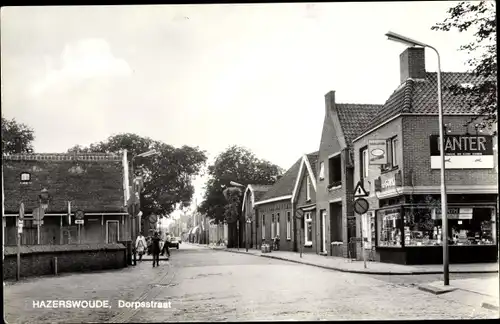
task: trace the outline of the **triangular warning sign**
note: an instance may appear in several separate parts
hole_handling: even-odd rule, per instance
[[[364,188],[363,187],[360,181],[359,181],[356,186],[354,192],[354,196],[355,198],[362,197],[367,197],[368,195]]]

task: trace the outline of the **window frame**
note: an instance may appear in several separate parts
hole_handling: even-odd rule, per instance
[[[325,175],[323,174],[325,174],[324,161],[323,161],[319,163],[321,164],[320,165],[319,180],[321,181],[325,179]]]
[[[275,237],[275,214],[273,214],[275,213],[271,214],[271,239]]]
[[[391,137],[386,140],[387,162],[387,164],[383,165],[381,165],[381,170],[382,172],[386,172],[391,171],[398,168],[397,151],[397,145],[395,150],[394,145],[394,141],[398,144],[400,142],[397,135],[392,137]],[[393,163],[396,162],[396,164]]]
[[[311,246],[312,246],[313,233],[312,232],[312,217],[311,212],[305,212],[304,215],[304,246],[310,247]],[[308,223],[311,223],[311,236],[310,240],[308,240]]]
[[[279,237],[280,235],[280,213],[277,213],[276,216],[276,236]]]
[[[261,228],[262,232],[261,233],[262,239],[265,239],[266,236],[265,233],[266,235],[265,230],[265,214],[263,214],[262,217],[262,230]]]
[[[328,158],[328,167],[329,179],[328,189],[339,188],[343,187],[342,186],[342,159],[341,154],[337,154]],[[337,163],[339,164],[339,170],[335,172],[336,168],[333,167]],[[334,176],[339,175],[338,179]],[[337,161],[338,158],[338,162],[335,161]]]
[[[390,139],[391,153],[391,167],[394,168],[398,167],[397,150],[397,145],[399,144],[399,140],[397,136],[395,136]],[[396,142],[396,146],[395,144]]]
[[[291,240],[291,212],[289,211],[287,211],[287,224],[286,235],[287,240]]]

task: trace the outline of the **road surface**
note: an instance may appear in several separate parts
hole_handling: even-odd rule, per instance
[[[482,308],[461,298],[434,295],[416,289],[411,282],[434,281],[436,276],[418,276],[392,277],[345,273],[277,260],[248,255],[212,250],[183,243],[179,250],[173,249],[170,261],[160,261],[160,267],[153,268],[151,261],[144,261],[137,266],[119,270],[82,274],[72,274],[55,277],[34,278],[16,283],[7,283],[4,290],[4,318],[10,323],[122,322],[240,321],[263,320],[354,320],[445,319],[498,318],[498,312]],[[82,308],[34,308],[33,302],[39,302],[43,300],[89,300],[109,301],[109,308],[96,309]],[[145,304],[138,308],[118,308],[120,300],[127,302],[160,302],[165,308],[146,308]]]

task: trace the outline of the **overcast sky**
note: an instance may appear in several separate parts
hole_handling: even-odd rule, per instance
[[[64,152],[75,144],[87,145],[117,133],[130,132],[160,140],[175,146],[192,145],[206,150],[212,158],[230,145],[237,144],[249,148],[258,156],[287,169],[303,154],[318,150],[324,115],[324,94],[335,89],[337,102],[382,104],[399,84],[399,54],[405,49],[403,45],[387,41],[384,34],[391,30],[436,46],[440,51],[443,71],[465,71],[465,54],[456,50],[470,39],[468,35],[431,31],[429,27],[447,17],[446,10],[456,2],[367,2],[353,3],[157,6],[3,7],[1,13],[2,112],[5,117],[16,119],[33,127],[36,135],[35,148],[36,152]],[[436,60],[434,52],[426,51],[426,69],[436,71]],[[203,178],[196,181],[198,204],[201,200]]]

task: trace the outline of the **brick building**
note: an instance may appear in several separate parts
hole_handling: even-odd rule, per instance
[[[255,210],[255,202],[260,200],[259,199],[273,186],[269,185],[259,185],[251,184],[246,187],[243,198],[242,207],[242,219],[240,220],[241,224],[245,224],[242,229],[243,246],[246,246],[247,239],[249,243],[249,248],[256,248],[260,243],[257,239],[257,226]],[[249,224],[246,223],[249,218],[252,222]]]
[[[129,197],[128,172],[126,153],[118,154],[81,153],[75,154],[42,154],[16,154],[3,156],[4,207],[5,245],[16,245],[16,220],[19,213],[20,202],[24,202],[25,214],[22,238],[22,245],[41,244],[109,243],[130,239],[129,220],[127,209],[127,197]],[[38,231],[33,222],[33,212],[39,205],[39,194],[42,189],[47,189],[50,196],[43,223],[40,227],[40,242],[38,242]],[[79,211],[83,212],[83,224],[75,224],[75,214]]]
[[[321,219],[325,218],[324,229],[326,236],[326,251],[328,255],[348,257],[349,243],[356,235],[356,227],[353,211],[354,170],[353,155],[353,139],[360,135],[373,116],[381,109],[382,105],[344,104],[335,102],[335,92],[332,91],[325,95],[325,116],[318,156],[318,170],[316,200],[316,209]],[[353,249],[351,257],[356,253]]]
[[[255,228],[257,247],[259,250],[263,242],[271,244],[276,235],[280,235],[280,250],[296,251],[297,247],[292,239],[298,236],[292,234],[290,239],[284,239],[288,222],[293,223],[292,216],[293,218],[292,195],[300,167],[303,158],[299,158],[284,174],[259,200],[254,202],[255,210]],[[292,224],[290,227],[294,227]]]
[[[436,73],[425,72],[425,57],[423,48],[409,48],[400,55],[401,84],[372,118],[370,122],[354,140],[354,184],[359,180],[369,194],[370,211],[357,219],[357,236],[361,235],[359,225],[363,227],[363,235],[369,239],[366,247],[374,258],[383,262],[392,262],[405,264],[442,263],[442,244],[440,198],[440,187],[439,130]],[[464,98],[453,95],[446,87],[455,84],[469,85],[478,82],[477,76],[466,73],[442,73],[445,138],[446,175],[449,227],[450,263],[465,262],[492,261],[497,260],[498,232],[496,224],[498,220],[497,203],[498,195],[497,162],[498,156],[494,147],[493,129],[481,126],[481,117],[476,125],[467,123],[474,115]],[[372,154],[374,148],[379,148],[379,155]],[[381,165],[377,164],[377,157],[383,160]]]
[[[326,229],[325,225],[326,219],[326,215],[319,215],[316,210],[316,188],[317,190],[316,174],[318,158],[318,152],[314,152],[303,156],[299,169],[297,177],[292,194],[292,205],[294,213],[287,215],[287,222],[286,226],[287,240],[292,240],[296,251],[298,246],[303,245],[303,252],[313,252],[317,254],[326,254]],[[288,218],[292,218],[289,226]]]

